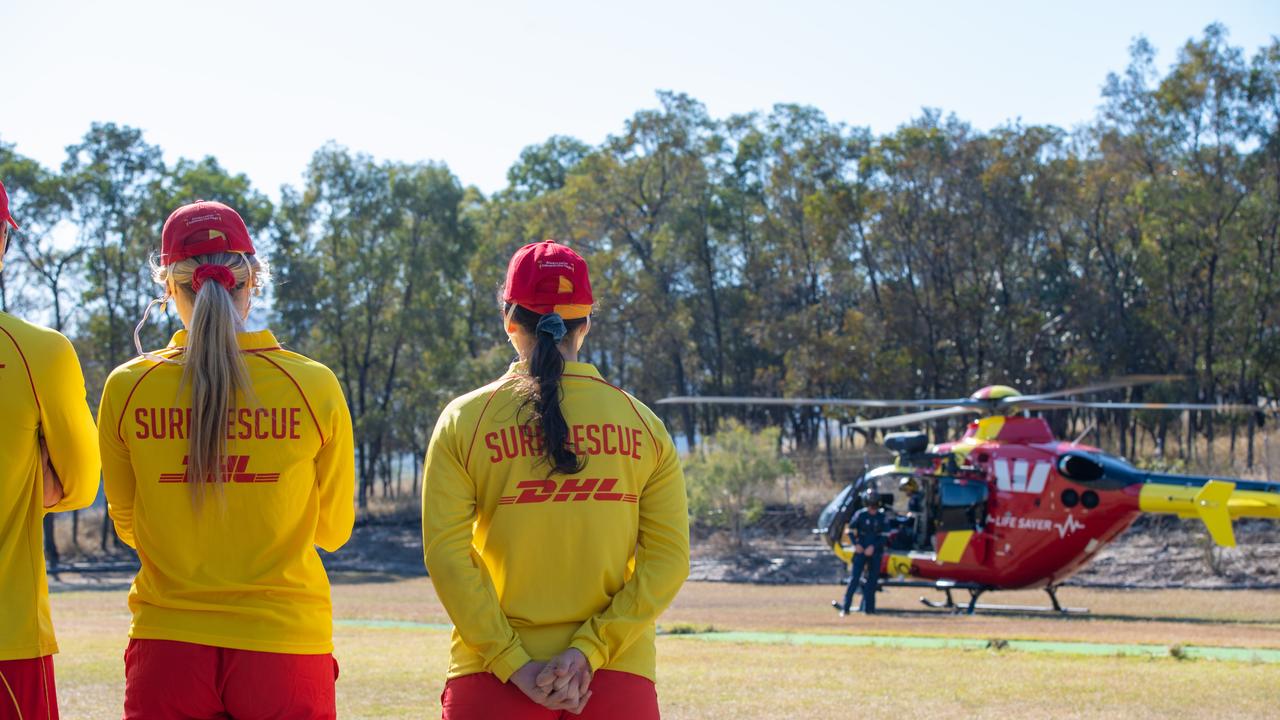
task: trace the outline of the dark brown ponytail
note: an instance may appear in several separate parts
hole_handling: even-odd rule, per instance
[[[541,429],[541,450],[552,474],[571,474],[579,472],[585,467],[586,458],[578,456],[570,445],[569,428],[562,411],[560,382],[564,371],[564,359],[559,349],[560,340],[572,337],[581,326],[587,322],[587,317],[563,321],[558,315],[540,315],[521,306],[507,304],[503,313],[536,339],[528,358],[528,374],[523,380],[518,392],[522,398],[522,409],[529,412],[529,424]],[[562,336],[558,341],[554,328],[557,324],[564,331]]]

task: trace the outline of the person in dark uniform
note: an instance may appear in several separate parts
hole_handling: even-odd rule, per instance
[[[911,477],[906,477],[899,481],[899,489],[907,498],[907,512],[909,517],[914,517],[918,516],[922,513],[924,505],[924,494],[920,489],[919,484],[915,478]]]
[[[903,525],[910,537],[909,549],[916,548],[920,540],[927,536],[927,523],[925,511],[925,496],[918,483],[914,477],[905,477],[899,483],[899,491],[907,497],[906,506],[907,510]]]
[[[875,614],[875,596],[878,583],[887,527],[886,514],[880,511],[878,494],[870,487],[864,494],[864,507],[854,514],[848,525],[848,531],[854,547],[851,577],[840,609],[840,616],[849,614],[852,598],[866,566],[866,579],[862,594],[861,611],[867,614]]]

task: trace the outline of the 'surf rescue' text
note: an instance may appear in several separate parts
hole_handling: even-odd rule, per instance
[[[610,424],[571,425],[568,446],[578,455],[594,456],[599,455],[622,456],[641,460],[642,429]],[[489,459],[492,464],[518,457],[540,458],[543,454],[543,437],[540,430],[521,425],[513,425],[498,431],[487,433],[484,438],[485,445],[490,451]]]
[[[295,407],[281,407],[259,408],[231,408],[227,415],[227,440],[269,440],[300,439],[301,411]],[[138,440],[183,440],[189,437],[191,409],[175,407],[138,407],[134,412],[136,429],[135,436]]]

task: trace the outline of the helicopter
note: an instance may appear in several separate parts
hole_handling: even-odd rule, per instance
[[[846,487],[822,510],[815,533],[846,566],[852,561],[852,551],[842,544],[842,534],[869,489],[890,512],[891,530],[882,560],[880,587],[927,587],[944,593],[944,602],[920,597],[927,607],[971,613],[978,609],[1082,613],[1088,610],[1063,606],[1056,597],[1059,586],[1146,512],[1201,519],[1216,545],[1234,547],[1233,519],[1244,517],[1280,519],[1280,483],[1145,471],[1096,447],[1056,439],[1047,420],[1030,412],[1069,408],[1236,411],[1259,412],[1258,406],[1187,403],[1089,402],[1066,399],[1070,396],[1175,379],[1179,376],[1130,376],[1084,387],[1028,396],[1006,385],[986,386],[966,398],[915,400],[858,400],[831,398],[672,397],[657,401],[661,404],[723,404],[935,408],[906,414],[848,423],[857,430],[892,428],[948,417],[977,415],[959,439],[930,445],[925,432],[895,432],[885,435],[883,445],[894,454],[894,463],[870,469]],[[1044,588],[1050,607],[979,604],[984,592]],[[967,603],[957,604],[953,591],[968,591]]]

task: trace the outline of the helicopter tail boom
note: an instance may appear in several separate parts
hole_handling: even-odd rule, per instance
[[[1100,489],[1139,486],[1139,507],[1144,512],[1170,514],[1185,518],[1199,518],[1205,525],[1215,543],[1232,548],[1235,544],[1232,520],[1241,517],[1280,519],[1280,484],[1255,481],[1220,479],[1210,477],[1177,475],[1143,471],[1120,459],[1093,452],[1071,451],[1059,456],[1058,471],[1065,477],[1086,486],[1095,486]]]
[[[1245,490],[1237,490],[1234,482],[1210,479],[1202,486],[1171,485],[1155,482],[1144,484],[1140,491],[1139,502],[1140,509],[1145,512],[1172,514],[1185,518],[1201,518],[1215,543],[1229,548],[1236,545],[1231,521],[1239,517],[1257,517],[1280,519],[1280,493]]]

